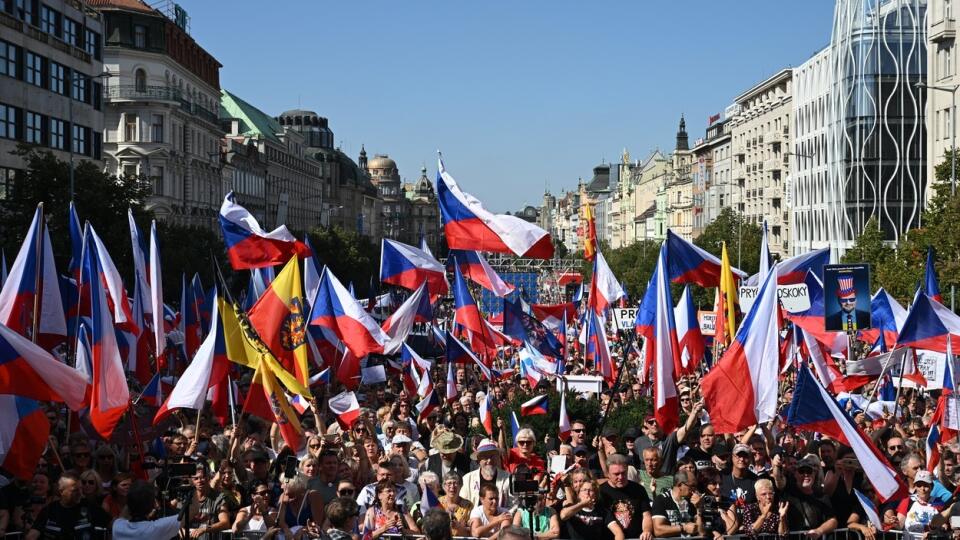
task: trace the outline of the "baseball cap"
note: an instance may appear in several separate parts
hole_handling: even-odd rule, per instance
[[[797,462],[796,469],[807,468],[814,470],[819,469],[821,465],[820,461],[814,456],[809,453]]]
[[[605,428],[602,432],[602,438],[608,438],[614,436],[619,436],[619,430],[611,426]]]
[[[412,443],[412,439],[406,436],[401,434],[397,434],[392,438],[391,443],[394,445],[404,444],[408,444]]]
[[[752,455],[752,451],[751,447],[743,443],[739,443],[734,446],[732,454],[735,455],[742,453],[746,453]]]
[[[577,445],[579,446],[575,447],[573,451],[574,455],[581,454],[589,454],[590,450],[587,446],[583,445]]]
[[[631,441],[635,439],[640,436],[640,432],[634,427],[629,427],[624,431],[623,436],[626,440],[630,440]]]
[[[920,483],[924,483],[933,486],[933,476],[931,472],[925,470],[921,470],[916,473],[914,480],[914,484]]]

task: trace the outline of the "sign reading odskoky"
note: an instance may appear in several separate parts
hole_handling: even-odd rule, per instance
[[[825,265],[823,269],[825,331],[853,331],[871,328],[870,268],[868,264],[849,264]]]
[[[809,290],[805,284],[796,284],[792,285],[778,285],[777,290],[778,297],[785,310],[791,313],[798,313],[808,310],[810,307]],[[759,290],[759,286],[740,286],[738,290],[740,308],[743,313],[747,313],[755,300]]]

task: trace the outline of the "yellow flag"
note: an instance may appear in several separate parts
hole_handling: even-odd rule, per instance
[[[584,222],[583,226],[584,240],[584,257],[588,260],[593,260],[596,254],[597,248],[597,241],[596,228],[591,205],[587,204],[584,207]]]
[[[717,326],[715,338],[719,344],[725,347],[730,344],[735,334],[736,322],[736,310],[735,306],[738,300],[737,287],[729,261],[725,241],[722,246],[719,301],[717,309]]]
[[[272,422],[277,423],[281,435],[287,445],[296,451],[301,448],[303,441],[303,430],[297,414],[292,408],[268,363],[264,362],[259,365],[249,389],[247,401],[244,405],[244,410]]]
[[[219,308],[223,324],[224,333],[227,356],[233,362],[258,370],[261,364],[266,364],[287,389],[291,392],[308,398],[312,397],[308,387],[299,381],[295,376],[284,369],[265,346],[245,331],[234,308],[221,298]]]

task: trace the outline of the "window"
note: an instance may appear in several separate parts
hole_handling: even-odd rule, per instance
[[[26,125],[25,142],[33,144],[42,144],[43,126],[43,119],[41,114],[27,111],[26,116]]]
[[[134,47],[144,49],[142,48],[146,48],[146,27],[142,25],[134,25]]]
[[[13,188],[16,180],[19,175],[20,171],[16,169],[4,167],[0,167],[0,199],[6,199],[12,196]]]
[[[66,69],[63,65],[50,61],[49,63],[49,90],[59,94],[66,95]]]
[[[137,140],[137,130],[138,118],[136,114],[128,113],[125,116],[124,141],[130,142]]]
[[[72,98],[85,103],[89,103],[89,77],[75,71],[73,73]]]
[[[51,117],[49,120],[49,139],[51,148],[63,150],[66,148],[65,141],[65,121]]]
[[[135,75],[135,86],[136,92],[141,93],[146,93],[147,90],[146,75],[145,71],[142,69],[137,69]]]
[[[151,142],[164,142],[164,119],[163,115],[155,114],[152,121],[151,128]]]
[[[42,57],[31,52],[27,52],[25,60],[25,79],[27,83],[34,85],[38,87],[43,87]]]
[[[17,139],[17,128],[16,118],[17,108],[8,105],[0,104],[0,138]]]
[[[66,17],[63,17],[62,22],[62,40],[73,46],[79,46],[79,28],[80,26],[78,22]]]
[[[32,0],[16,0],[16,16],[21,20],[31,25],[35,25],[35,18],[34,5]]]
[[[41,11],[40,26],[42,31],[49,34],[59,37],[60,35],[59,21],[60,17],[60,13],[53,9],[45,5],[41,5]]]
[[[87,138],[88,128],[74,124],[71,128],[72,132],[71,143],[72,141],[72,152],[83,155],[88,155],[88,145]]]
[[[17,52],[18,47],[10,43],[4,41],[0,41],[0,74],[16,78],[17,76]]]
[[[84,29],[84,50],[93,57],[98,60],[100,60],[100,34],[88,29]]]

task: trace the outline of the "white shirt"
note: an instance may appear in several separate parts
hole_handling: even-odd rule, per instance
[[[116,520],[113,525],[112,536],[114,540],[168,540],[177,536],[179,531],[180,523],[177,515],[162,518],[152,521],[145,521],[131,522],[126,519],[121,518]]]

